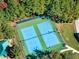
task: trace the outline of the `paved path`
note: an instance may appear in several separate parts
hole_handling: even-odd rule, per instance
[[[77,33],[79,33],[79,17],[78,20],[75,21],[75,24]]]
[[[64,53],[63,52],[71,50],[73,53],[78,53],[79,55],[79,51],[78,51],[71,47],[67,45],[64,46],[68,49],[64,49],[60,51],[60,53]]]

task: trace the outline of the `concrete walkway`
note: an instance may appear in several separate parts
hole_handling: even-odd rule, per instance
[[[77,33],[79,33],[79,17],[76,21],[75,19],[75,24]]]
[[[71,47],[67,45],[64,46],[68,49],[64,49],[59,52],[62,53],[68,51],[72,51],[74,53],[78,53],[79,55],[79,51],[78,51]]]

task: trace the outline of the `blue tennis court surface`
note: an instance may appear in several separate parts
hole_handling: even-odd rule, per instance
[[[38,38],[36,33],[33,27],[34,26],[32,26],[22,29],[21,30],[21,31],[23,35],[23,37],[25,41],[25,43],[28,48],[29,52],[31,53],[36,49],[37,49],[41,50],[42,48],[42,47],[39,41],[39,38]]]
[[[47,47],[50,47],[56,45],[60,43],[56,35],[54,34],[56,33],[52,33],[44,35],[43,34],[43,38]]]
[[[34,52],[34,50],[39,49],[37,50],[42,50],[42,47],[39,41],[39,38],[35,38],[25,41],[26,46],[27,45],[29,52],[30,53]]]
[[[21,29],[22,35],[23,33],[23,38],[25,39],[29,39],[37,36],[37,35],[33,27],[34,26],[29,26],[31,27],[28,27]]]
[[[47,33],[53,31],[54,31],[50,23],[48,22],[50,21],[48,21],[38,24],[38,27],[42,35],[43,34]]]
[[[59,43],[60,43],[55,32],[50,24],[50,23],[51,22],[48,21],[38,24],[38,27],[42,35],[44,40],[47,47],[50,47],[55,45]],[[44,34],[44,35],[43,36],[43,34]]]

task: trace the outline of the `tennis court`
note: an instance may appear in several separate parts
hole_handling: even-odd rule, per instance
[[[41,50],[42,48],[41,44],[40,43],[39,38],[38,38],[36,33],[33,27],[34,26],[32,26],[22,29],[21,30],[25,43],[27,46],[30,53],[31,53],[36,49],[37,49]]]
[[[56,35],[55,31],[52,27],[49,21],[48,21],[38,24],[38,27],[40,31],[42,36],[43,36],[44,41],[47,47],[50,47],[60,43]]]
[[[18,23],[17,24],[17,28],[16,26],[18,34],[18,35],[20,39],[23,43],[22,43],[24,46],[23,45],[25,52],[26,55],[32,53],[34,53],[34,50],[38,49],[39,50],[44,50],[42,51],[49,49],[49,48],[52,49],[57,47],[58,50],[58,47],[61,48],[64,46],[62,44],[64,43],[60,41],[63,39],[59,38],[59,36],[57,36],[57,31],[56,31],[53,23],[51,23],[51,20],[46,18],[42,19],[43,18],[37,18],[39,17],[36,18],[34,19],[33,17],[33,20],[26,21],[24,22],[25,21]]]

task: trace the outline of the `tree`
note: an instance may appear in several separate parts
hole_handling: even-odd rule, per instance
[[[19,55],[19,51],[20,51],[18,46],[16,44],[11,47],[7,46],[6,51],[7,51],[7,55],[11,58],[14,58],[18,56]]]
[[[75,5],[76,9],[75,11],[77,14],[77,18],[79,15],[79,0],[78,0],[75,2],[76,6]]]
[[[28,56],[27,54],[26,59],[38,59],[36,58],[38,57],[33,54],[29,55]]]

